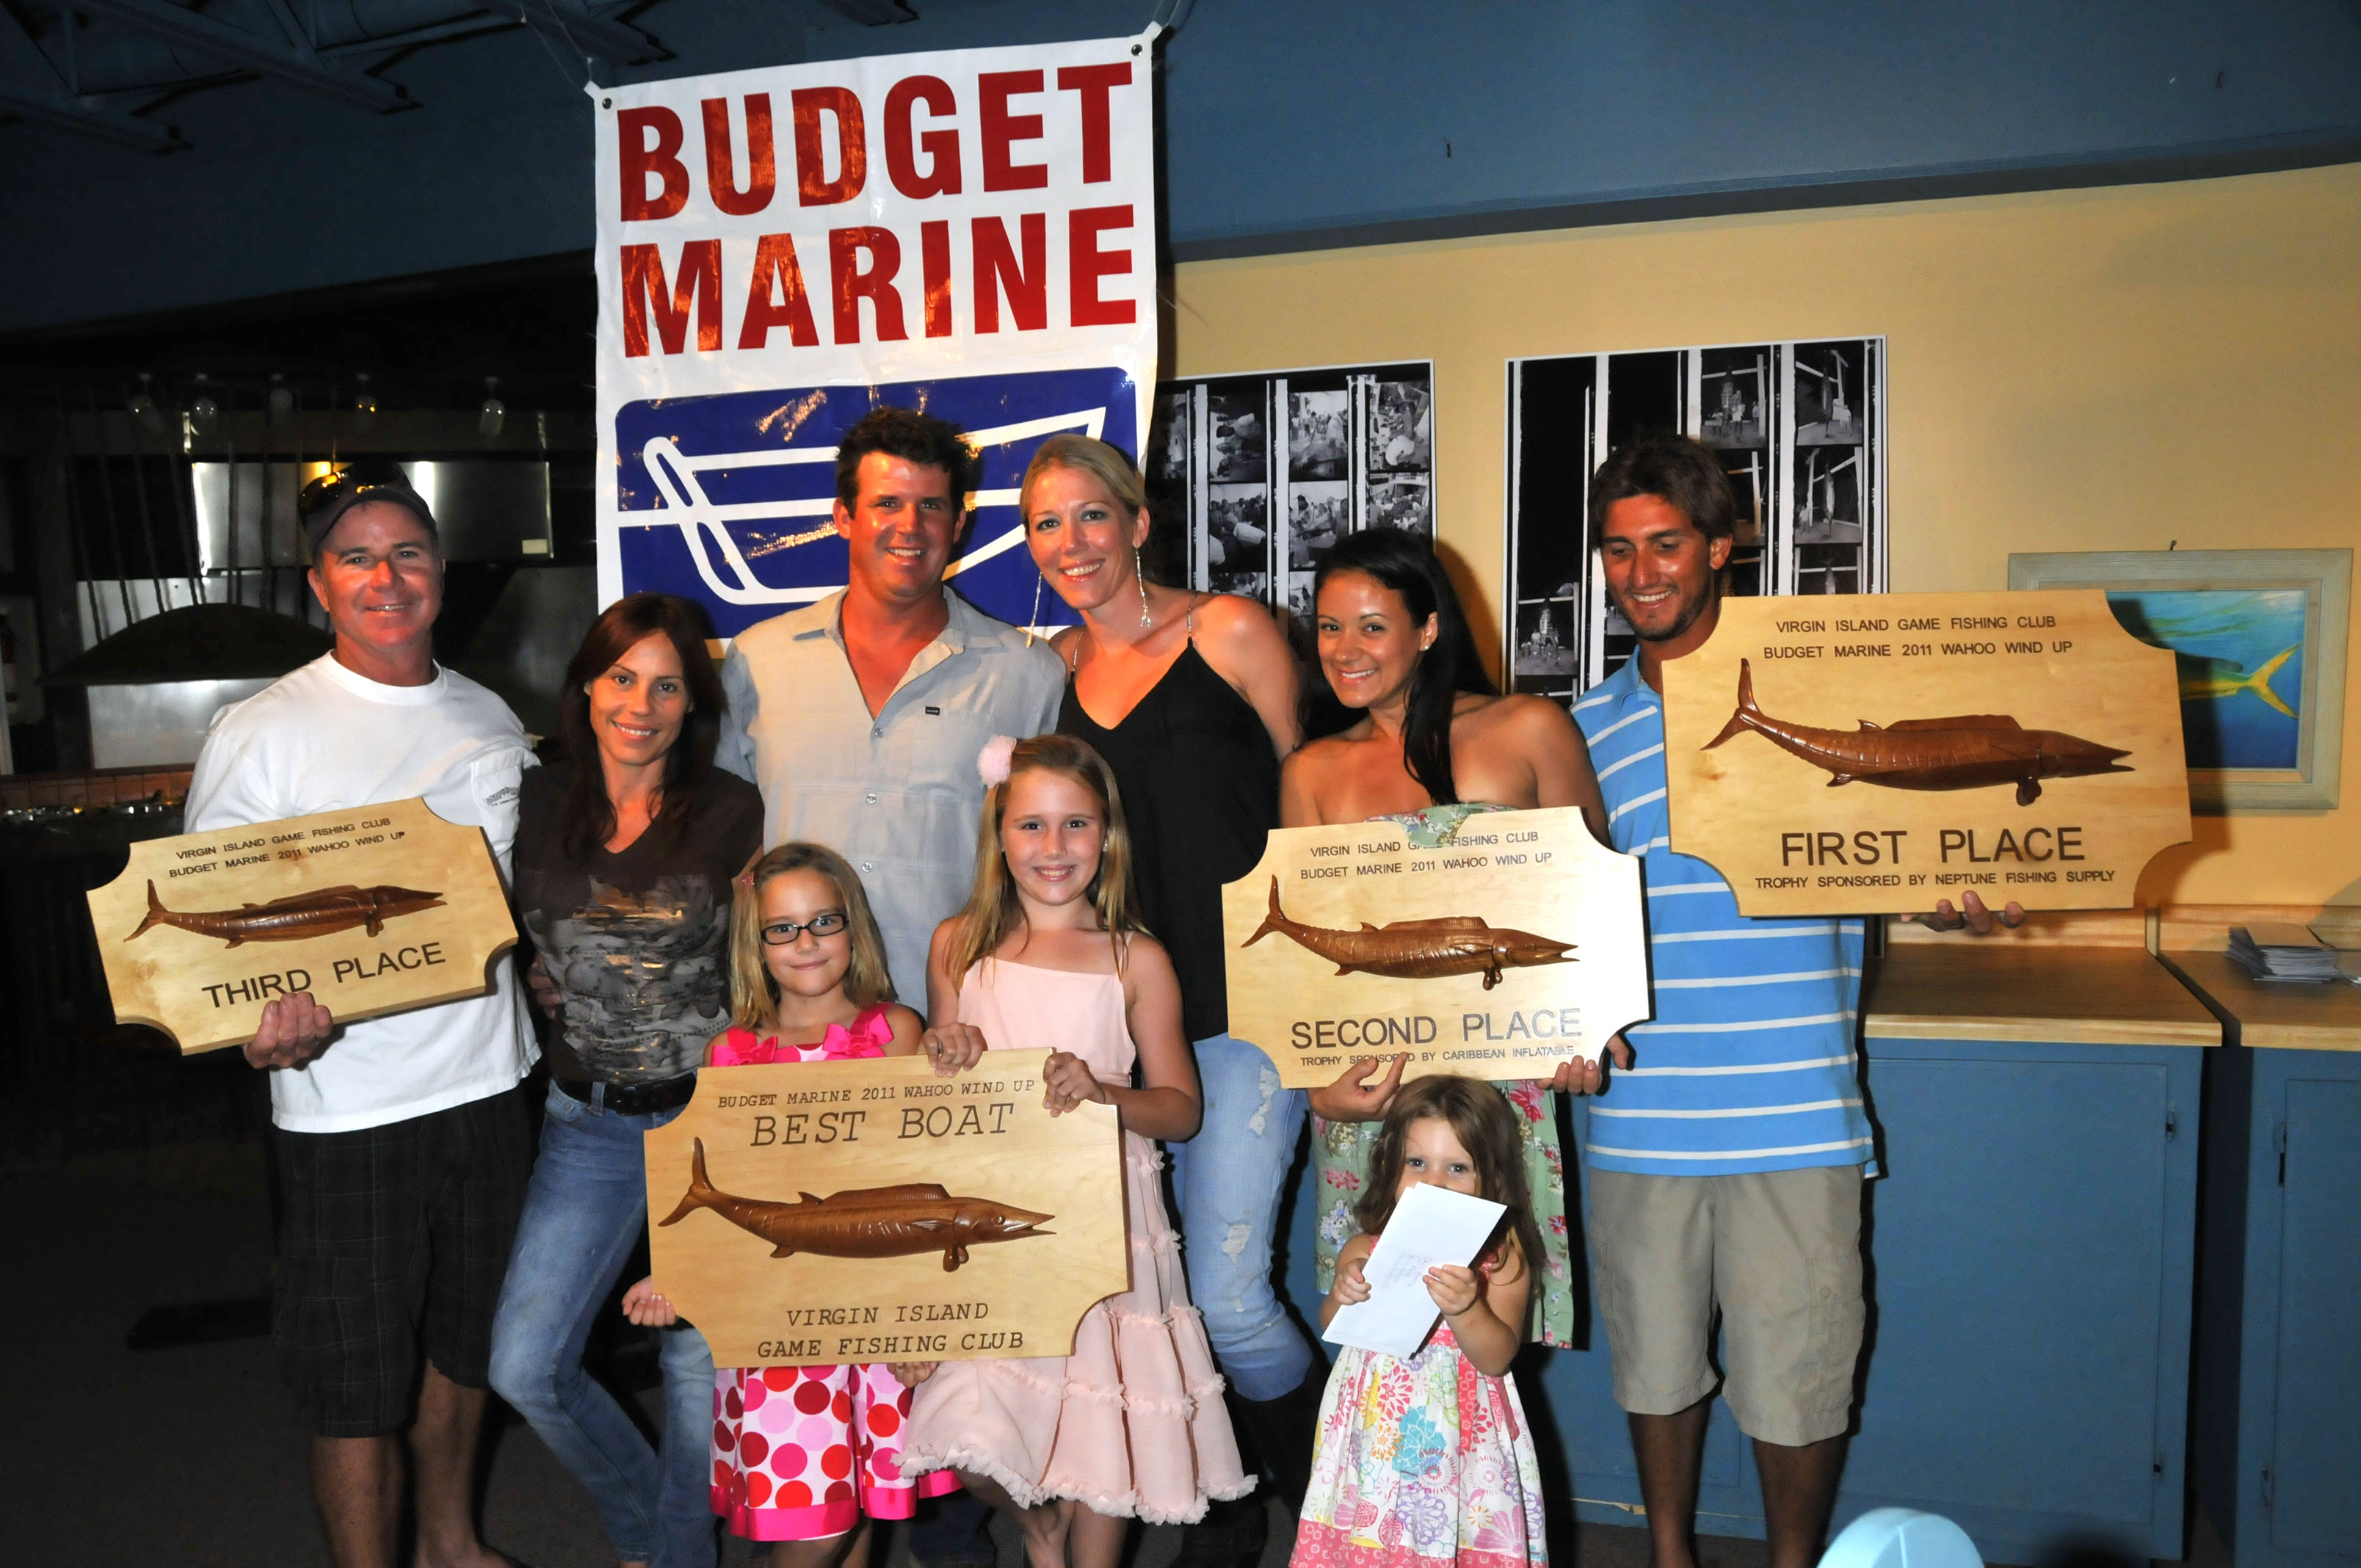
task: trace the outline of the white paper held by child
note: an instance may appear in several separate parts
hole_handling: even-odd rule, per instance
[[[1502,1203],[1422,1182],[1402,1195],[1363,1268],[1371,1293],[1366,1300],[1338,1308],[1323,1337],[1328,1341],[1407,1358],[1422,1345],[1440,1314],[1424,1284],[1427,1270],[1438,1265],[1469,1266],[1480,1253],[1506,1212]]]

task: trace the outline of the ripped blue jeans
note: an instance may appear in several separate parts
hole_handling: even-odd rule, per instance
[[[1303,1091],[1281,1089],[1277,1069],[1262,1049],[1224,1034],[1193,1042],[1203,1097],[1203,1123],[1193,1140],[1167,1146],[1184,1239],[1183,1253],[1191,1300],[1202,1316],[1209,1342],[1232,1388],[1248,1401],[1274,1400],[1301,1386],[1311,1367],[1313,1349],[1280,1304],[1270,1278],[1275,1232],[1283,1188],[1308,1107]]]

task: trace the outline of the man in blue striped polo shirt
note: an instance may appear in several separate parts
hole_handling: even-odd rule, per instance
[[[1617,1402],[1628,1412],[1657,1568],[1694,1563],[1693,1530],[1707,1412],[1718,1382],[1708,1356],[1719,1306],[1729,1372],[1722,1392],[1758,1456],[1773,1568],[1806,1568],[1818,1558],[1839,1471],[1863,1322],[1860,1235],[1863,1169],[1872,1149],[1853,1056],[1864,931],[1859,919],[1746,919],[1712,866],[1669,850],[1661,666],[1702,646],[1716,627],[1719,577],[1734,544],[1738,503],[1714,454],[1686,438],[1655,436],[1615,453],[1593,480],[1587,522],[1611,600],[1639,636],[1636,655],[1574,705],[1608,806],[1612,847],[1643,858],[1653,969],[1654,1022],[1631,1027],[1614,1078],[1588,1113],[1589,1239],[1598,1299],[1610,1345]]]

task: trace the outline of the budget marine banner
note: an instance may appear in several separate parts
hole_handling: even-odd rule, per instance
[[[597,124],[599,466],[597,494],[600,599],[653,588],[704,601],[723,637],[843,586],[847,550],[831,527],[834,446],[846,428],[880,403],[917,407],[962,424],[978,449],[982,474],[951,584],[986,611],[1019,624],[1034,620],[1036,578],[1015,514],[1017,481],[1038,442],[1058,432],[1087,433],[1137,454],[1156,368],[1152,30],[1130,38],[851,60],[590,90]]]

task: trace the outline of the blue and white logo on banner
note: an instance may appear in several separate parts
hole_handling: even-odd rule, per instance
[[[1068,624],[1076,619],[1054,592],[1044,589],[1027,549],[1016,504],[1022,473],[1042,440],[1062,432],[1092,435],[1136,455],[1137,391],[1131,376],[1117,367],[991,374],[882,385],[795,388],[628,401],[615,414],[617,541],[623,592],[664,591],[701,601],[723,637],[845,586],[848,546],[833,529],[834,461],[841,435],[875,406],[919,409],[964,428],[980,458],[969,523],[948,573],[950,584],[984,612],[1015,624]]]

